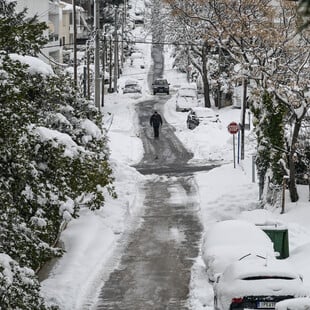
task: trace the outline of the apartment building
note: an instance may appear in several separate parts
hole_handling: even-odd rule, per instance
[[[31,17],[37,15],[39,22],[44,22],[48,25],[48,29],[43,33],[49,40],[45,47],[42,50],[42,54],[38,56],[46,62],[52,64],[63,62],[63,54],[64,50],[72,49],[74,41],[73,40],[74,29],[73,24],[73,8],[72,1],[68,2],[57,0],[17,0],[16,10],[19,12],[26,8],[27,12],[26,16]],[[87,24],[87,12],[80,6],[76,5],[77,38],[84,38],[88,36],[89,32],[89,28]]]
[[[59,24],[60,16],[58,0],[17,0],[16,5],[16,11],[19,12],[26,8],[27,10],[26,17],[32,17],[36,15],[39,22],[43,22],[48,25],[48,29],[44,32],[44,36],[50,40],[42,50],[39,56],[42,60],[48,63],[52,63],[53,61],[58,62],[62,62],[62,47],[60,46],[59,35]]]

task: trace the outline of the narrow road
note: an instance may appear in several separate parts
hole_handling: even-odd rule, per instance
[[[146,180],[142,190],[144,194],[144,213],[141,220],[141,224],[133,231],[129,231],[126,243],[120,254],[119,264],[110,274],[100,291],[95,309],[114,310],[176,310],[189,309],[188,300],[192,265],[199,252],[202,228],[198,215],[199,205],[197,190],[192,171],[212,169],[214,166],[193,167],[187,164],[193,155],[185,149],[174,133],[174,128],[163,119],[164,123],[161,129],[159,139],[153,139],[153,130],[148,123],[154,108],[163,116],[163,106],[170,96],[158,95],[152,100],[141,102],[136,106],[140,124],[140,136],[142,140],[145,152],[143,159],[135,168],[143,174],[149,174],[155,176]],[[154,78],[162,77],[164,65],[164,59],[161,45],[154,42],[152,53],[154,65],[148,78],[150,86]]]
[[[101,290],[97,304],[96,309],[107,309],[138,310],[189,309],[187,304],[192,265],[198,254],[202,228],[197,212],[199,207],[194,179],[187,163],[192,156],[182,145],[175,135],[173,128],[165,121],[158,140],[153,138],[153,132],[149,124],[149,117],[155,107],[161,113],[163,105],[169,96],[159,95],[152,100],[140,103],[137,107],[141,131],[141,137],[145,150],[145,156],[136,168],[144,174],[152,173],[158,175],[145,182],[143,190],[145,194],[144,208],[145,208],[141,224],[135,231],[129,233],[129,237],[118,266],[110,275]]]

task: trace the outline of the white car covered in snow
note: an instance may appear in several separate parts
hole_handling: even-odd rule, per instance
[[[138,81],[133,79],[129,79],[131,80],[126,80],[123,89],[123,94],[132,93],[142,93],[142,89]]]
[[[285,260],[270,259],[251,255],[229,265],[222,274],[218,276],[216,281],[213,286],[214,292],[214,310],[252,309],[275,309],[276,303],[288,299],[307,296],[308,292],[303,283],[301,276],[296,272],[292,268]]]
[[[198,94],[196,86],[194,87],[190,84],[182,86],[178,89],[176,96],[176,111],[182,112],[186,112],[190,110],[190,108],[201,106],[201,102],[198,99]]]
[[[233,262],[249,254],[257,254],[265,257],[267,256],[275,258],[275,254],[272,241],[267,235],[267,234],[254,224],[243,220],[226,220],[214,224],[208,229],[204,235],[202,245],[202,257],[206,267],[206,271],[210,282],[214,282],[218,275],[224,272],[225,268]]]

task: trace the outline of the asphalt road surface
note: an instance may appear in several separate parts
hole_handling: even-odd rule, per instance
[[[197,170],[186,163],[193,156],[182,145],[175,135],[173,128],[164,120],[159,139],[154,139],[152,129],[149,124],[149,119],[155,107],[161,115],[162,108],[169,96],[165,95],[157,95],[153,100],[139,103],[137,108],[140,124],[140,137],[143,142],[145,153],[144,158],[136,167],[141,173],[159,175],[146,181],[142,190],[145,192],[144,206],[145,210],[141,220],[141,224],[134,230],[130,232],[120,258],[120,262],[104,284],[102,288],[97,302],[96,309],[150,310],[179,309],[189,309],[187,304],[189,293],[189,287],[192,265],[199,252],[199,245],[202,231],[202,227],[197,214],[199,208],[195,183],[191,170]]]

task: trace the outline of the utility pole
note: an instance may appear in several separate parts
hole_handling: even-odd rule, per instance
[[[109,47],[109,93],[112,93],[112,39],[110,36],[109,44],[110,42]]]
[[[218,109],[222,108],[221,107],[221,87],[220,83],[221,71],[221,48],[219,45],[218,56],[218,73],[219,75],[217,83],[218,83],[217,88],[217,101]]]
[[[241,119],[241,160],[244,160],[245,150],[245,118],[247,102],[247,87],[248,81],[247,83],[247,78],[243,78],[243,94],[242,103],[242,107],[241,114],[242,112]]]
[[[122,16],[121,33],[121,68],[123,68],[124,54],[124,31],[125,17],[125,13],[123,9]]]
[[[100,78],[99,65],[100,67],[99,50],[100,46],[99,45],[99,0],[94,0],[94,20],[95,40],[94,63],[95,69],[95,105],[100,111]]]
[[[118,7],[116,7],[115,12],[115,23],[114,28],[115,26],[114,33],[114,91],[117,91],[117,81],[119,72],[118,71],[118,40],[117,27],[117,23]]]
[[[102,108],[104,105],[104,100],[105,84],[105,60],[106,54],[105,50],[106,46],[106,36],[104,36],[102,50],[102,81],[102,86],[101,103]]]
[[[73,57],[74,75],[74,84],[76,88],[77,86],[77,46],[76,42],[77,36],[77,32],[76,15],[76,5],[75,0],[72,0],[73,12],[73,49]]]
[[[90,49],[89,51],[90,47],[88,43],[87,48],[87,98],[89,101],[90,97]]]

